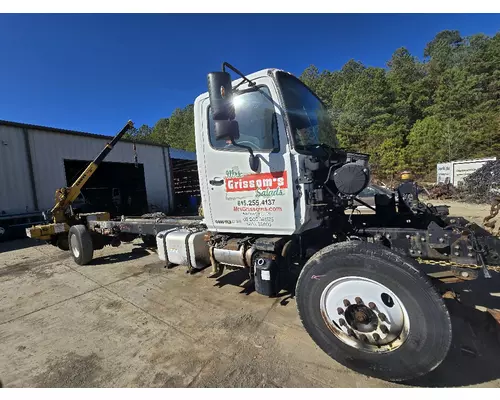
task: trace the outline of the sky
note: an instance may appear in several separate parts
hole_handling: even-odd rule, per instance
[[[424,46],[441,30],[456,29],[464,36],[480,33],[493,35],[500,30],[500,14],[305,14],[262,15],[256,14],[212,15],[132,14],[0,14],[0,119],[108,135],[114,135],[130,118],[138,128],[142,124],[154,125],[158,119],[167,117],[176,109],[191,104],[198,95],[206,91],[206,73],[220,69],[222,62],[226,61],[248,74],[264,68],[281,68],[298,76],[308,66],[314,63],[319,69],[337,70],[350,59],[359,60],[366,65],[383,67],[397,48],[405,45],[414,56],[423,57]]]

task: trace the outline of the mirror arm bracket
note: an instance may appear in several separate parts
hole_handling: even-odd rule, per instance
[[[245,149],[249,152],[252,158],[255,157],[254,152],[253,154],[253,149],[251,147],[239,144],[235,142],[233,138],[231,138],[231,143],[233,146]]]
[[[256,84],[256,83],[251,81],[243,74],[240,71],[230,64],[226,62],[225,61],[222,65],[222,71],[225,72],[226,72],[226,67],[230,69],[236,73],[237,74],[241,76],[244,80],[248,82],[249,86],[255,86]]]
[[[251,147],[239,144],[235,142],[233,138],[231,138],[231,143],[233,146],[245,149],[250,153],[250,167],[255,173],[259,168],[259,161],[258,157],[256,157]]]

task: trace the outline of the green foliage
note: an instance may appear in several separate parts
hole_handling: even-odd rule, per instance
[[[142,124],[139,128],[135,128],[135,127],[128,130],[128,131],[124,136],[124,138],[136,140],[141,141],[149,141],[151,136],[152,130],[148,125]]]
[[[445,30],[437,34],[424,48],[422,62],[404,47],[396,49],[385,68],[367,67],[361,61],[350,60],[338,71],[320,71],[314,64],[305,69],[299,78],[326,103],[331,115],[338,141],[342,147],[371,154],[371,164],[374,171],[379,177],[390,177],[403,169],[412,168],[416,174],[427,175],[435,171],[435,163],[452,160],[488,156],[498,156],[500,151],[500,32],[492,37],[481,34],[463,37],[456,30]],[[151,128],[143,125],[128,136],[191,151],[195,151],[193,105],[181,109],[176,109],[169,118],[162,118]],[[324,138],[325,143],[335,144],[334,138]]]
[[[126,138],[145,141],[157,144],[167,145],[174,148],[183,149],[189,151],[195,151],[194,124],[194,118],[193,105],[189,105],[183,109],[177,108],[169,118],[161,118],[152,128],[145,125],[141,126],[139,129],[135,129],[125,135]]]
[[[442,31],[426,45],[422,62],[405,48],[399,48],[394,52],[385,69],[364,66],[360,61],[349,60],[340,71],[320,71],[313,65],[307,68],[300,78],[315,91],[329,107],[340,143],[343,147],[371,154],[371,164],[374,171],[379,177],[390,177],[403,169],[412,168],[416,174],[427,175],[435,171],[435,163],[459,159],[499,155],[500,144],[500,32],[491,37],[481,34],[463,38],[458,31]]]
[[[169,119],[169,125],[166,138],[171,147],[183,149],[190,151],[195,151],[194,121],[194,112],[193,105],[189,105],[183,109],[176,109]]]

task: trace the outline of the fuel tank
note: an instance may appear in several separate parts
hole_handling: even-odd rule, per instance
[[[160,232],[157,235],[158,255],[161,260],[171,264],[190,266],[195,269],[202,269],[210,265],[209,247],[204,238],[206,231],[198,231],[194,232],[187,229],[173,229]]]

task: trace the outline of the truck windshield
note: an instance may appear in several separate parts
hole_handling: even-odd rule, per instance
[[[305,150],[323,143],[331,145],[334,147],[338,147],[336,136],[327,110],[321,101],[314,95],[312,91],[297,78],[289,74],[282,72],[278,72],[277,75],[278,82],[282,92],[286,110],[291,127],[295,147],[297,151]]]

